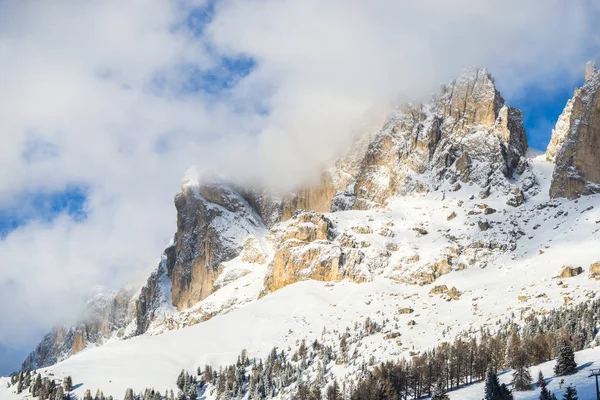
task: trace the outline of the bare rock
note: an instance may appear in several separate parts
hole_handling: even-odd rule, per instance
[[[558,278],[570,278],[578,275],[582,273],[584,268],[580,267],[568,266],[564,266],[559,275]]]
[[[514,187],[510,192],[508,198],[506,202],[506,204],[513,207],[517,207],[521,205],[525,202],[525,199],[523,191],[518,187]]]
[[[590,68],[588,78],[582,87],[575,91],[573,98],[568,102],[558,123],[550,143],[548,152],[551,158],[555,154],[555,164],[550,191],[551,197],[561,197],[572,199],[582,196],[600,192],[600,73]]]
[[[600,262],[595,262],[590,265],[590,269],[589,276],[590,278],[600,280]]]

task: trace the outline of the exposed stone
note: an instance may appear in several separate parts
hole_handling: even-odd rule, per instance
[[[394,233],[391,229],[387,228],[381,228],[378,232],[379,235],[386,237],[394,237],[395,234]]]
[[[432,288],[429,293],[431,295],[436,295],[443,294],[448,292],[448,287],[445,285],[437,285]]]
[[[587,81],[591,79],[593,75],[597,72],[597,69],[595,64],[593,61],[589,61],[586,63],[585,74],[585,80]]]
[[[590,268],[589,277],[595,279],[600,280],[600,262],[595,262],[590,265]]]
[[[242,257],[242,261],[245,262],[257,264],[264,264],[266,261],[266,256],[265,252],[260,243],[260,241],[253,236],[249,236],[245,241],[243,247]]]
[[[558,278],[568,278],[576,276],[582,273],[583,272],[583,268],[582,267],[564,266],[559,275]]]
[[[175,236],[175,261],[170,276],[172,280],[172,303],[179,310],[184,310],[211,294],[214,290],[214,282],[219,276],[221,263],[234,258],[241,252],[244,241],[249,234],[257,232],[264,228],[261,220],[246,200],[231,186],[219,183],[200,185],[196,182],[184,182],[182,190],[175,198],[177,213],[177,232]],[[233,225],[237,229],[228,229]]]
[[[355,226],[351,227],[351,230],[356,233],[359,234],[369,234],[373,233],[373,230],[368,226],[363,225],[361,226]]]
[[[600,192],[600,73],[590,67],[586,74],[588,78],[581,89],[575,91],[573,98],[568,102],[557,124],[547,152],[549,160],[555,157],[555,164],[550,191],[551,197],[563,197],[571,199]]]
[[[449,221],[453,219],[457,216],[456,212],[453,211],[452,213],[447,216],[447,221]]]
[[[416,324],[415,320],[411,320],[406,324],[409,326],[415,326]]]
[[[485,189],[491,184],[506,185],[527,151],[527,141],[520,111],[506,105],[487,70],[474,68],[466,71],[450,84],[443,87],[441,93],[432,97],[426,104],[403,104],[390,116],[365,153],[356,181],[354,192],[356,196],[355,209],[365,209],[384,204],[392,195],[434,190],[446,182],[450,183],[449,190],[460,188],[459,180],[464,183],[474,183]]]
[[[514,187],[510,192],[508,198],[506,202],[506,204],[513,207],[517,207],[521,205],[525,202],[525,198],[522,189],[518,187]]]
[[[414,312],[414,310],[412,308],[408,307],[403,307],[405,308],[401,308],[398,310],[399,314],[410,314]]]
[[[411,230],[418,232],[421,235],[427,235],[428,233],[429,232],[425,229],[421,227],[415,227]]]
[[[487,215],[493,214],[497,212],[496,211],[494,208],[488,207],[484,209],[484,214]]]
[[[479,220],[478,223],[479,229],[482,231],[486,231],[489,229],[490,225],[488,221],[486,220]]]
[[[459,300],[462,294],[456,287],[452,287],[448,292],[447,294],[448,298],[452,299],[453,300]]]
[[[394,251],[398,251],[399,247],[399,246],[396,242],[388,241],[385,244],[385,248],[389,251],[396,252]]]
[[[452,262],[450,257],[445,257],[435,262],[425,265],[422,270],[413,274],[413,277],[420,285],[433,283],[439,277],[448,273],[452,271]]]
[[[485,199],[489,197],[491,190],[491,186],[487,185],[482,191],[480,191],[478,195],[480,199]]]

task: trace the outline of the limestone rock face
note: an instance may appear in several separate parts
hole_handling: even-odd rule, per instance
[[[552,136],[546,151],[546,160],[553,163],[556,161],[556,157],[568,135],[570,128],[570,124],[573,107],[573,99],[569,99],[556,124],[552,132]]]
[[[293,283],[303,280],[310,279],[322,281],[333,281],[347,278],[355,282],[362,282],[369,278],[369,268],[375,268],[379,266],[375,260],[388,258],[389,254],[368,256],[361,250],[357,248],[360,244],[348,233],[338,234],[332,221],[320,213],[312,211],[301,211],[296,213],[291,220],[271,231],[272,239],[276,246],[275,253],[264,282],[264,293],[272,292]]]
[[[89,343],[100,344],[114,335],[123,335],[124,329],[135,314],[135,308],[131,300],[132,293],[125,289],[120,291],[96,296],[88,303],[86,313],[82,321],[71,327],[56,327],[46,334],[40,343],[24,362],[22,368],[30,370],[53,364],[70,355],[78,353]]]
[[[554,131],[547,153],[547,159],[556,161],[550,191],[551,197],[561,197],[572,199],[582,196],[600,192],[600,128],[600,73],[593,68],[588,68],[586,73],[587,79],[583,87],[575,91],[574,97],[568,102]]]
[[[321,213],[313,212],[299,212],[283,227],[272,231],[276,243],[280,243],[276,251],[265,281],[265,292],[271,292],[298,281],[306,279],[313,279],[327,281],[342,279],[343,275],[342,267],[344,262],[341,247],[333,245],[331,241],[335,235],[332,222]]]
[[[426,104],[404,104],[394,111],[369,147],[362,161],[354,192],[356,197],[355,209],[364,209],[385,204],[386,200],[394,195],[441,189],[446,182],[449,191],[453,187],[459,191],[460,186],[457,182],[474,183],[484,188],[488,186],[504,186],[516,171],[522,173],[526,166],[525,155],[528,145],[520,111],[504,104],[504,100],[496,89],[493,79],[487,70],[474,68],[464,72],[458,79],[443,87],[440,94],[432,97]]]
[[[232,187],[219,183],[201,186],[194,184],[184,184],[181,192],[174,198],[177,211],[177,231],[174,241],[174,257],[173,270],[168,272],[172,282],[172,304],[179,310],[186,309],[210,295],[214,289],[213,285],[220,272],[220,264],[234,258],[241,252],[245,239],[252,234],[256,234],[264,228],[261,218],[239,192]]]
[[[576,276],[582,273],[583,272],[583,268],[582,267],[564,266],[560,273],[559,278],[568,278]]]

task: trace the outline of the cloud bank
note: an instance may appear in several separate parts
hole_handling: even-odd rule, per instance
[[[264,181],[283,191],[315,178],[321,166],[342,150],[353,135],[372,125],[398,101],[424,98],[469,64],[489,67],[506,97],[521,95],[525,87],[538,86],[549,92],[574,86],[581,79],[584,61],[598,56],[600,6],[594,1],[533,0],[529,1],[434,0],[412,1],[223,0],[214,2],[185,0],[129,1],[81,1],[55,0],[44,2],[0,2],[0,170],[0,208],[19,214],[19,198],[30,193],[61,193],[72,187],[85,188],[84,219],[63,211],[54,218],[27,221],[0,240],[0,348],[26,349],[54,323],[74,315],[94,286],[114,287],[140,279],[151,268],[176,227],[172,200],[185,170],[192,165],[246,181]],[[10,359],[1,368],[18,367],[18,360]]]

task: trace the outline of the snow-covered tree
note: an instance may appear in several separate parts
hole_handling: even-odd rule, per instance
[[[531,390],[531,384],[532,378],[530,373],[527,367],[523,366],[519,366],[514,370],[513,375],[512,383],[514,390],[519,391],[524,391]]]
[[[446,384],[445,383],[445,379],[441,378],[436,382],[436,383],[432,392],[432,395],[431,400],[448,400],[449,398],[446,392],[445,388]]]
[[[567,386],[565,394],[563,396],[563,400],[578,400],[577,392],[574,386],[570,385],[568,386]]]
[[[554,372],[556,376],[561,376],[573,374],[577,372],[577,365],[574,358],[574,353],[570,343],[567,340],[563,340],[560,345],[558,352],[556,363],[554,368]]]

